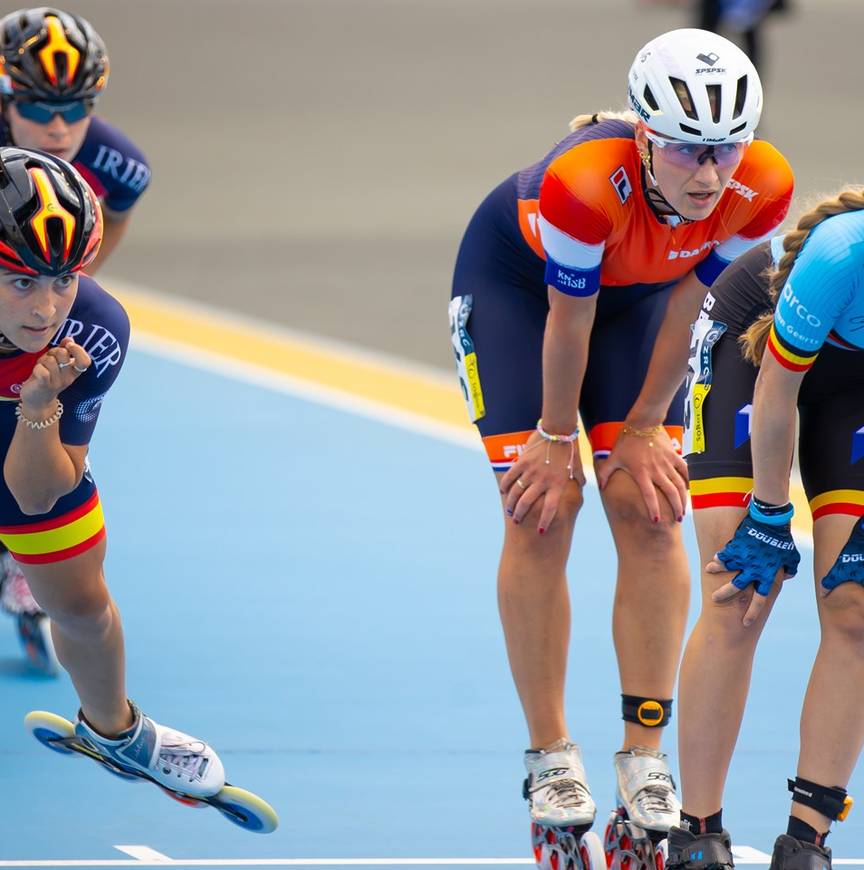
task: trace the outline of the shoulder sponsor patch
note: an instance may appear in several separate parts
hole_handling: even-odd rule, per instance
[[[619,166],[609,178],[610,181],[616,192],[621,203],[624,204],[631,195],[633,190],[630,180],[623,166]]]

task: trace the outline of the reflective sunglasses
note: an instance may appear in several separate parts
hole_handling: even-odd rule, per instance
[[[743,155],[746,148],[753,140],[753,133],[742,140],[730,143],[706,144],[680,142],[666,139],[646,130],[645,134],[647,139],[663,150],[663,155],[669,162],[681,167],[690,169],[695,171],[709,159],[713,159],[717,168],[726,168],[736,165]]]
[[[22,101],[15,100],[14,104],[17,111],[26,120],[40,124],[49,124],[57,114],[68,124],[73,124],[84,119],[92,112],[94,104],[92,100],[81,100],[57,103]]]

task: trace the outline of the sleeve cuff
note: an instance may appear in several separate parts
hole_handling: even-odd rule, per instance
[[[600,286],[600,268],[585,270],[576,269],[557,263],[547,256],[545,275],[546,283],[562,293],[572,296],[587,297],[596,294]]]
[[[708,256],[697,264],[694,271],[701,283],[708,287],[712,286],[724,269],[729,265],[728,261],[717,255],[715,251],[711,251]]]

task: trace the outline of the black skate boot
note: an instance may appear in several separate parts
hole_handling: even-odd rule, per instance
[[[672,826],[668,832],[668,856],[666,860],[666,870],[719,870],[733,870],[734,862],[731,850],[731,840],[727,831],[716,833],[693,834],[677,826]]]
[[[801,841],[787,834],[780,834],[775,843],[769,870],[831,870],[831,862],[832,854],[830,848]]]

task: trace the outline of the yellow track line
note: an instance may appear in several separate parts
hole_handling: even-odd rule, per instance
[[[314,339],[285,330],[268,327],[258,322],[202,305],[170,298],[122,282],[110,281],[110,287],[129,313],[134,332],[187,348],[221,356],[227,361],[236,360],[272,373],[292,378],[415,415],[468,433],[472,431],[454,372],[452,379],[417,366],[324,340]],[[794,523],[797,530],[809,534],[812,529],[809,507],[800,483],[795,480],[791,495],[796,511]],[[591,468],[591,454],[585,439],[580,440],[584,467]],[[442,325],[442,342],[448,339]]]

